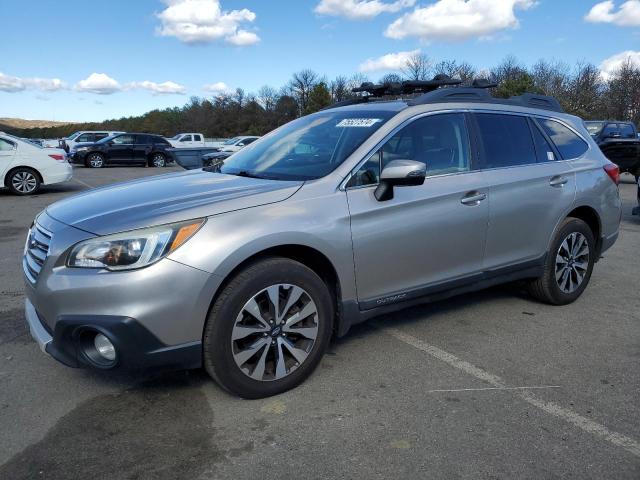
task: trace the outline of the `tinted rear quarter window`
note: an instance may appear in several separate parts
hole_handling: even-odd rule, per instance
[[[538,119],[538,121],[557,148],[563,159],[571,159],[580,157],[588,150],[588,144],[575,133],[567,127],[556,121],[548,119]]]
[[[532,130],[538,163],[543,163],[556,160],[556,155],[553,147],[549,143],[541,131],[539,127],[532,122]]]
[[[635,136],[634,128],[629,124],[620,124],[620,131],[621,137],[626,138],[634,138]]]
[[[483,150],[482,164],[484,168],[497,168],[530,164],[535,164],[537,160],[531,132],[526,117],[515,115],[509,115],[486,113],[475,114],[477,122],[480,138]]]

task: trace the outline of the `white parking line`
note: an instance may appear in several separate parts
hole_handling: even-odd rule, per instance
[[[75,181],[78,183],[91,189],[94,188],[94,187],[74,177],[71,179]]]
[[[521,390],[542,389],[546,389],[561,388],[561,386],[522,386],[518,387],[497,387],[475,388],[453,389],[441,389],[429,390],[424,393],[452,392],[462,392],[485,391],[502,391]]]
[[[587,432],[600,437],[612,444],[623,448],[636,456],[640,457],[640,442],[630,437],[610,430],[606,427],[557,404],[540,399],[525,389],[515,390],[515,395],[530,404],[549,414],[562,419]],[[384,332],[399,340],[440,360],[478,379],[485,381],[497,389],[509,389],[503,379],[469,363],[439,348],[429,344],[413,336],[392,328],[382,328]]]

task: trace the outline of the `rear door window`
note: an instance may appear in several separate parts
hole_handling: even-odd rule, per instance
[[[560,123],[554,120],[537,118],[537,120],[547,134],[555,145],[563,159],[571,159],[581,157],[588,149],[588,144],[575,133],[567,127]]]
[[[202,139],[201,135],[194,135],[194,141],[201,142],[202,140]]]
[[[536,152],[537,159],[538,163],[543,163],[557,160],[556,155],[554,149],[547,140],[540,129],[535,123],[536,122],[531,122],[531,128],[533,136]]]
[[[481,163],[484,169],[509,167],[513,166],[533,164],[537,163],[537,156],[527,118],[523,116],[486,113],[477,113],[475,116],[483,152]]]
[[[151,143],[151,140],[149,136],[147,135],[136,135],[136,144],[140,145],[141,144],[147,144]]]

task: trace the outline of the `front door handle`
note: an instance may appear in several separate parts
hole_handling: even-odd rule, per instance
[[[487,198],[487,194],[475,191],[467,193],[461,200],[461,204],[469,206],[474,206],[479,205],[479,203]]]
[[[560,176],[555,176],[550,179],[549,184],[550,186],[555,187],[562,187],[566,184],[568,183],[568,179],[566,177]]]

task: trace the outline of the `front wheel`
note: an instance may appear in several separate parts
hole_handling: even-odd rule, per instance
[[[29,168],[18,168],[12,172],[7,179],[7,185],[11,192],[17,195],[21,195],[21,196],[33,194],[39,190],[40,186],[40,180],[38,174],[33,170]]]
[[[576,300],[586,288],[591,276],[596,257],[595,238],[589,226],[582,220],[570,217],[564,220],[554,237],[546,261],[543,275],[530,283],[529,288],[531,295],[541,301],[554,305],[566,305]]]
[[[203,345],[203,363],[208,373],[225,389],[244,398],[261,398],[277,394],[293,388],[309,377],[320,361],[330,339],[334,313],[333,302],[326,285],[316,273],[300,263],[285,258],[271,258],[252,264],[233,278],[222,291],[211,310],[205,327]]]

